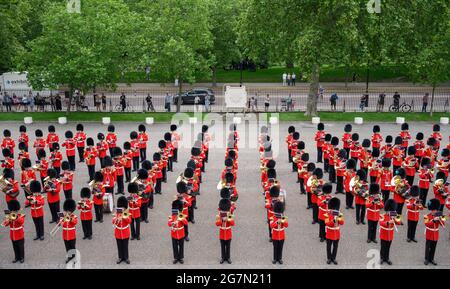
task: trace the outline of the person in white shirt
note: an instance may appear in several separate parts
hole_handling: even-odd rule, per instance
[[[290,86],[291,84],[291,75],[292,74],[288,73],[287,78],[287,85]]]
[[[282,77],[283,81],[283,86],[287,86],[286,85],[287,81],[286,83],[287,79],[287,75],[285,72]]]
[[[296,84],[296,75],[294,72],[292,75],[292,86],[295,86]]]

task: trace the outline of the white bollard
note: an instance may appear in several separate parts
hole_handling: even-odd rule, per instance
[[[312,124],[318,124],[322,121],[320,121],[320,117],[313,117],[312,120]]]
[[[278,124],[278,120],[279,121],[277,117],[270,117],[269,122],[269,123],[273,125]]]
[[[145,122],[147,123],[145,124],[152,125],[154,122],[154,118],[152,117],[147,117]]]
[[[189,123],[192,124],[197,124],[197,117],[190,117],[189,119]]]
[[[109,125],[111,122],[111,118],[109,117],[103,117],[102,119],[102,123],[105,125]]]
[[[24,124],[32,124],[33,122],[33,118],[31,117],[24,117]]]
[[[67,117],[59,117],[58,119],[58,123],[63,125],[67,124]]]
[[[363,118],[361,117],[355,117],[354,122],[355,124],[362,125],[363,123]]]
[[[233,124],[241,124],[242,120],[241,117],[234,117],[233,120]]]
[[[440,124],[447,125],[449,124],[449,118],[447,117],[441,117],[440,120]]]
[[[401,125],[401,124],[405,123],[405,118],[403,117],[397,117],[396,119],[396,123]]]

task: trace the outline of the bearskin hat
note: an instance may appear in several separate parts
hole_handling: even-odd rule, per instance
[[[323,178],[323,170],[321,168],[317,168],[313,171],[313,175],[314,175],[319,179]]]
[[[67,212],[73,213],[75,211],[76,207],[76,202],[72,199],[68,199],[64,201],[63,205],[63,209],[66,213]]]
[[[4,148],[3,150],[2,148],[2,154],[6,159],[6,157],[10,157],[11,156],[11,152],[8,148]]]
[[[330,142],[332,138],[332,135],[330,134],[326,134],[324,138],[324,139],[326,142]]]
[[[415,146],[412,146],[408,147],[407,155],[408,154],[410,156],[412,156],[416,154],[416,150]]]
[[[351,139],[352,137],[353,142],[354,140],[355,142],[359,140],[359,134],[357,133],[353,133]]]
[[[385,168],[390,168],[392,163],[391,159],[385,158],[382,160],[382,167]]]
[[[362,147],[367,148],[371,146],[371,141],[368,139],[364,139],[362,143]]]
[[[157,152],[156,151],[153,155],[153,161],[156,162],[160,161],[161,159],[161,154]]]
[[[114,157],[118,157],[123,155],[122,149],[120,147],[116,147],[111,151],[113,151],[113,155]]]
[[[54,125],[50,125],[49,127],[48,125],[48,132],[53,133],[56,131],[55,126]]]
[[[279,197],[280,192],[280,188],[277,186],[272,186],[269,190],[269,194],[271,198],[275,198]]]
[[[68,140],[69,139],[73,138],[73,132],[69,130],[65,132],[65,136]]]
[[[378,158],[380,156],[380,152],[379,148],[373,148],[372,153],[373,154],[371,154],[373,158]]]
[[[291,134],[295,132],[295,127],[293,126],[289,126],[288,131],[289,134]]]
[[[434,126],[433,124],[433,132],[439,132],[440,130],[440,125],[439,124],[435,124]]]
[[[442,180],[446,181],[447,178],[446,177],[445,173],[442,171],[438,171],[440,172],[437,172],[436,176],[436,180]]]
[[[307,171],[309,172],[313,172],[314,171],[316,167],[315,163],[311,163],[313,162],[309,163],[308,163],[307,167]]]
[[[22,159],[21,165],[24,169],[29,168],[32,166],[31,163],[30,159],[26,158],[24,159]]]
[[[85,198],[89,199],[91,196],[91,190],[89,188],[85,187],[83,188],[82,188],[80,192],[80,196],[81,198]]]
[[[104,134],[102,133],[98,133],[97,135],[97,139],[100,140],[104,140],[105,138]]]
[[[19,150],[25,150],[27,148],[25,143],[24,142],[20,142],[18,145]]]
[[[130,150],[131,148],[131,143],[129,142],[124,142],[123,146],[124,150]]]
[[[389,212],[396,211],[397,207],[397,203],[392,199],[387,199],[389,200],[386,200],[384,209],[385,209],[386,212]]]
[[[187,164],[187,167],[193,169],[194,171],[197,167],[196,162],[193,160],[189,160]]]
[[[222,199],[219,201],[219,205],[218,205],[220,210],[225,212],[226,211],[230,211],[231,207],[231,201],[228,199]]]
[[[178,127],[176,126],[178,125],[173,124],[170,126],[170,130],[172,131],[176,131]]]
[[[232,150],[231,149],[228,153],[228,157],[234,159],[236,158],[236,151]]]
[[[21,132],[25,133],[27,130],[25,125],[21,125],[19,128],[19,132],[23,133]]]
[[[306,149],[305,148],[305,143],[303,141],[299,141],[297,145],[297,149],[302,150]]]
[[[385,139],[385,142],[389,144],[393,142],[393,137],[391,135],[387,135]]]
[[[47,157],[46,156],[46,151],[44,149],[40,149],[37,154],[39,159]]]
[[[107,126],[109,127],[107,128],[108,132],[115,132],[115,126],[111,124]]]
[[[275,169],[268,169],[267,172],[267,176],[269,179],[273,179],[277,177],[277,174]]]
[[[35,136],[38,137],[43,137],[43,133],[42,130],[38,129],[35,131]]]
[[[276,165],[276,161],[274,160],[269,160],[266,165],[267,168],[270,169],[274,169]]]
[[[52,149],[55,150],[59,150],[60,149],[60,145],[57,143],[52,143]]]
[[[401,126],[401,130],[409,130],[409,124],[407,123],[403,123]]]
[[[419,195],[419,187],[416,185],[412,185],[414,186],[411,186],[409,193],[410,196],[413,197],[418,197]]]
[[[379,133],[381,130],[379,125],[375,125],[374,127],[373,125],[373,133]]]
[[[78,131],[84,131],[84,126],[81,124],[77,124],[76,129]]]
[[[191,155],[194,156],[199,156],[201,152],[202,151],[198,148],[196,147],[192,147],[194,148],[191,148]]]
[[[309,153],[303,153],[301,157],[301,160],[304,162],[308,162],[309,160]]]
[[[331,145],[336,146],[340,145],[339,144],[339,138],[337,137],[332,137],[331,141]]]
[[[406,172],[405,169],[400,167],[401,168],[399,168],[396,170],[394,175],[396,176],[400,176],[403,180],[406,176]]]
[[[142,168],[138,170],[137,175],[139,179],[144,180],[148,179],[148,171],[146,169],[142,169]]]
[[[436,142],[436,139],[434,138],[429,138],[427,142],[427,145],[430,146],[435,146]]]
[[[42,189],[41,184],[39,181],[35,180],[33,180],[32,182],[31,180],[30,187],[30,191],[33,193],[40,193]]]
[[[359,169],[356,173],[356,176],[358,176],[360,180],[365,180],[366,178],[366,173],[365,171],[360,169],[360,171]]]
[[[226,173],[224,177],[226,182],[229,183],[234,181],[234,175],[231,173]]]
[[[223,199],[230,199],[231,197],[231,193],[229,188],[222,188],[220,192],[220,197]]]
[[[7,203],[8,210],[16,212],[20,210],[21,207],[19,201],[15,200],[11,200],[11,201]]]
[[[164,135],[164,140],[167,141],[171,141],[172,140],[172,136],[170,132],[166,132]]]
[[[136,131],[132,131],[131,133],[130,131],[130,139],[134,140],[138,138],[138,133]]]
[[[167,145],[166,141],[164,140],[160,140],[158,143],[158,148],[163,149],[165,149]]]
[[[190,178],[188,179],[193,178],[194,174],[194,170],[191,168],[186,168],[184,171],[183,175],[185,176],[183,177]]]
[[[323,123],[319,123],[317,127],[317,130],[322,131],[323,131],[325,127]]]
[[[450,150],[446,148],[444,148],[441,153],[441,156],[444,157],[444,158],[449,156],[450,154]]]
[[[417,133],[416,137],[417,138],[415,139],[420,141],[424,139],[424,134],[422,132],[418,132],[420,133]]]
[[[147,170],[147,171],[152,169],[153,164],[148,160],[146,160],[142,162],[141,167],[146,170]]]
[[[103,182],[104,178],[102,172],[98,171],[96,172],[95,172],[94,176],[94,180],[97,182]]]
[[[350,133],[352,130],[352,125],[350,124],[346,124],[344,128],[344,130],[346,133]]]
[[[331,194],[333,188],[331,183],[325,183],[322,188],[322,192],[325,194]]]
[[[63,170],[69,170],[70,168],[69,162],[67,161],[63,161],[61,164],[62,171]]]
[[[340,149],[338,153],[338,157],[342,159],[346,159],[347,157],[347,151],[344,149]]]
[[[184,182],[180,182],[176,184],[177,192],[180,194],[186,193],[188,191],[187,184]]]
[[[140,124],[138,127],[138,131],[141,132],[145,132],[146,130],[146,128],[144,124]]]
[[[293,134],[293,138],[294,140],[298,140],[300,137],[300,133],[298,132],[294,132]]]
[[[12,169],[6,168],[3,171],[3,175],[5,179],[14,179],[14,171]]]
[[[139,189],[139,188],[137,183],[129,183],[128,186],[128,193],[138,193]]]
[[[128,208],[128,201],[126,197],[124,196],[122,196],[118,198],[117,203],[117,208],[121,208],[126,209]]]
[[[439,210],[440,206],[440,201],[437,199],[431,199],[430,201],[429,199],[427,206],[430,211],[432,211]]]
[[[94,146],[94,139],[90,137],[86,139],[86,142],[87,146]]]
[[[429,158],[425,157],[421,159],[421,165],[422,167],[426,167],[430,165],[431,162]]]
[[[209,128],[208,125],[203,125],[202,128],[202,133],[206,133],[207,132]]]
[[[401,145],[403,141],[401,137],[399,136],[398,135],[395,139],[395,145]]]
[[[349,169],[354,169],[352,170],[356,169],[356,161],[354,159],[351,159],[347,160],[346,164],[346,168]]]
[[[371,183],[369,187],[369,192],[371,195],[376,194],[378,194],[380,192],[380,188],[379,184],[375,183]]]
[[[55,169],[51,168],[47,170],[47,173],[48,177],[53,178],[57,178],[57,171]]]
[[[340,199],[339,199],[335,197],[331,199],[330,199],[328,203],[328,208],[331,210],[336,210],[336,211],[340,209]]]
[[[6,128],[3,132],[4,137],[11,137],[11,131],[7,129]]]
[[[104,159],[104,165],[105,167],[109,167],[113,166],[113,162],[111,157],[109,156],[105,156]]]
[[[274,209],[274,213],[278,214],[282,214],[284,211],[284,209],[285,207],[283,202],[277,201],[279,202],[275,202],[274,206],[273,204]]]
[[[180,201],[180,200],[176,200],[172,202],[172,210],[177,210],[175,211],[181,212],[183,209],[183,202]]]

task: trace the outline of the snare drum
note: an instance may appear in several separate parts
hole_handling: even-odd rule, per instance
[[[113,195],[109,193],[105,193],[104,197],[103,198],[103,212],[106,213],[112,213],[114,208],[114,202]]]

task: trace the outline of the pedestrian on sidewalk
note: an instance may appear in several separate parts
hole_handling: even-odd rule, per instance
[[[102,106],[102,110],[105,111],[106,111],[106,96],[103,92],[101,98]]]
[[[423,97],[422,101],[423,103],[422,108],[422,112],[426,112],[428,104],[429,98],[429,93],[425,93],[425,95]]]
[[[150,111],[155,112],[155,110],[152,102],[152,98],[149,93],[146,98],[147,108],[147,112]]]
[[[167,112],[171,112],[171,105],[172,99],[170,95],[168,94],[170,93],[166,93],[165,100],[165,109]],[[178,100],[179,101],[181,101],[181,95]]]
[[[296,86],[296,75],[294,71],[292,74],[292,86]]]
[[[290,86],[291,86],[291,75],[289,72],[287,75],[287,85]]]
[[[377,112],[382,112],[384,109],[384,104],[386,95],[384,91],[383,93],[380,94],[378,98],[377,105]]]
[[[287,75],[285,72],[282,76],[283,84],[283,86],[286,86],[287,80]]]
[[[265,112],[268,112],[270,104],[270,97],[268,93],[265,98],[264,104],[265,106]]]
[[[330,98],[331,111],[336,111],[336,105],[338,98],[338,97],[337,93],[333,93]]]

